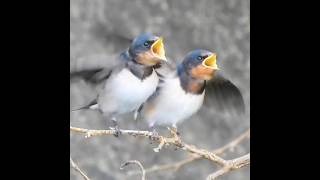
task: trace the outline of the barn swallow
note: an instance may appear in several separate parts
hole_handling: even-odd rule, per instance
[[[203,104],[205,99],[211,99],[217,105],[216,108],[224,108],[224,110],[228,110],[228,108],[232,108],[236,110],[240,113],[244,113],[244,102],[240,91],[234,84],[217,73],[219,69],[216,60],[216,54],[206,50],[197,49],[188,53],[182,62],[175,69],[172,73],[167,73],[173,68],[165,67],[164,69],[160,67],[156,70],[159,75],[160,79],[157,89],[139,109],[138,117],[147,121],[150,127],[155,131],[154,126],[157,125],[171,126],[177,129],[177,124],[182,122],[198,111]]]
[[[110,117],[117,131],[118,128],[116,119],[118,115],[135,111],[155,91],[159,80],[157,75],[153,67],[154,66],[162,61],[166,61],[165,51],[162,37],[155,36],[148,33],[140,35],[133,40],[129,48],[121,54],[117,60],[119,63],[112,69],[111,73],[102,73],[106,76],[101,76],[101,72],[105,72],[103,70],[96,73],[95,77],[99,77],[96,82],[103,80],[104,84],[96,99],[86,106],[78,109],[91,109],[100,111],[104,117]]]

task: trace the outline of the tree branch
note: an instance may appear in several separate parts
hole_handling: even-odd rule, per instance
[[[207,177],[207,180],[212,180],[216,179],[221,176],[231,171],[247,166],[250,164],[250,153],[247,154],[238,158],[232,159],[233,160],[228,160],[225,166],[219,170],[211,174]]]
[[[153,136],[153,132],[146,131],[130,130],[125,130],[119,129],[120,133],[123,135],[130,135],[136,137],[136,136],[147,137],[152,140],[159,143],[159,146],[156,148],[154,148],[154,151],[157,152],[162,149],[163,146],[173,145],[186,151],[199,155],[199,156],[207,159],[219,164],[219,165],[223,166],[226,162],[225,160],[219,157],[213,153],[207,150],[198,148],[193,145],[190,145],[182,142],[180,138],[177,134],[175,130],[169,129],[171,133],[172,137],[157,136]],[[85,134],[85,138],[90,138],[88,137],[107,135],[112,135],[116,134],[116,130],[92,130],[74,127],[70,127],[70,131],[78,133]]]
[[[70,126],[70,131],[74,132],[79,133],[85,134],[85,138],[89,138],[95,136],[112,135],[116,135],[116,130],[91,130],[82,128],[74,127]],[[138,136],[150,137],[154,134],[152,132],[146,131],[128,130],[122,130],[122,129],[120,130],[121,134],[126,135],[130,135],[135,137]]]
[[[169,129],[172,137],[156,136],[151,132],[147,131],[131,130],[126,130],[120,129],[120,134],[125,135],[146,137],[158,143],[159,143],[158,147],[153,149],[155,152],[159,152],[163,146],[167,146],[172,145],[195,155],[192,158],[185,160],[181,163],[179,163],[183,165],[177,165],[177,167],[181,166],[188,163],[200,158],[204,158],[214,162],[223,167],[221,169],[207,177],[207,180],[211,180],[216,178],[230,171],[244,167],[250,164],[250,154],[237,158],[229,160],[225,160],[217,155],[222,153],[226,150],[234,147],[250,135],[250,130],[247,131],[242,135],[233,141],[226,145],[212,152],[204,149],[198,148],[193,145],[184,143],[177,134],[176,129]],[[114,130],[92,130],[74,127],[70,126],[70,131],[72,132],[84,134],[86,138],[97,136],[110,135],[115,135],[117,132]],[[142,169],[144,175],[145,171],[140,162]]]
[[[145,170],[147,174],[148,173],[166,170],[171,170],[176,171],[180,169],[182,167],[194,161],[201,159],[202,157],[198,155],[194,155],[192,156],[187,158],[183,160],[179,161],[175,163],[166,164],[162,165],[156,165],[150,168],[148,168]],[[245,140],[245,139],[250,138],[250,128],[247,130],[232,141],[219,148],[212,151],[212,153],[216,154],[217,155],[223,154],[225,151],[229,150],[233,151],[234,148],[239,144]],[[131,172],[130,175],[136,174],[138,172]]]
[[[86,180],[90,180],[88,177],[78,166],[72,159],[70,155],[70,163],[73,169],[80,173],[82,177]]]

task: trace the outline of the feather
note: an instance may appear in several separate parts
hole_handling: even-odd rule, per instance
[[[206,92],[204,104],[208,107],[216,109],[219,112],[235,112],[240,115],[244,114],[245,110],[245,107],[243,98],[241,93],[238,87],[237,87],[229,80],[225,78],[220,74],[216,74],[214,78],[206,83]]]
[[[110,75],[115,68],[120,66],[120,65],[122,61],[119,60],[119,55],[93,54],[95,55],[91,55],[77,59],[72,61],[73,62],[70,66],[70,79],[71,81],[78,78],[84,79],[87,82],[95,85],[104,82]]]

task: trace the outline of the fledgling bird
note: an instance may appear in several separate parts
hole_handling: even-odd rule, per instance
[[[90,109],[98,110],[107,118],[111,118],[116,130],[118,130],[117,122],[116,119],[118,115],[135,111],[155,91],[159,80],[153,66],[163,61],[166,61],[165,51],[162,37],[158,37],[148,33],[140,35],[133,40],[129,48],[116,59],[117,63],[110,72],[110,67],[100,70],[97,70],[94,75],[91,75],[90,80],[97,82],[103,82],[104,84],[102,90],[98,93],[98,97],[87,106],[75,110],[91,108]]]
[[[138,117],[144,119],[149,123],[149,127],[156,133],[154,126],[157,125],[171,126],[177,129],[177,124],[182,122],[198,111],[203,104],[204,100],[209,98],[214,101],[215,108],[220,108],[220,110],[231,110],[230,108],[237,110],[240,114],[244,113],[244,102],[241,94],[238,88],[228,80],[217,74],[218,67],[216,63],[216,54],[206,50],[197,49],[188,53],[182,62],[169,74],[170,66],[165,66],[156,70],[160,78],[160,81],[157,89],[149,99],[139,108]]]

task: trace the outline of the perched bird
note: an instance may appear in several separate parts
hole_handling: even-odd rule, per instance
[[[158,37],[148,33],[140,35],[133,40],[129,48],[121,54],[118,58],[113,61],[118,62],[110,68],[106,63],[106,68],[90,69],[91,71],[75,72],[69,76],[72,77],[81,74],[89,81],[96,83],[103,83],[102,89],[99,91],[96,99],[86,106],[76,109],[77,110],[90,108],[91,109],[98,110],[107,118],[111,118],[116,130],[118,130],[117,122],[116,120],[118,115],[130,112],[134,112],[155,91],[159,80],[153,66],[163,61],[166,61],[165,51],[162,37]]]
[[[174,70],[172,66],[166,66],[166,64],[161,64],[156,70],[160,78],[159,84],[156,91],[148,99],[138,110],[138,117],[147,121],[150,127],[155,131],[154,125],[158,125],[171,126],[177,129],[177,124],[180,123],[198,111],[203,104],[204,99],[210,99],[214,102],[211,107],[221,110],[236,110],[236,112],[241,114],[244,113],[244,102],[241,94],[238,88],[228,80],[217,74],[218,67],[216,63],[216,54],[206,50],[199,49],[189,52],[181,63]],[[165,65],[162,68],[161,65]]]

